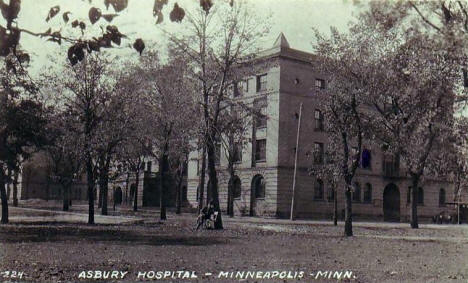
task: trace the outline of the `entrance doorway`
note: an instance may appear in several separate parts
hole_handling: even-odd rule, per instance
[[[256,216],[257,212],[256,214],[257,199],[261,198],[261,199],[265,198],[265,181],[263,176],[261,175],[257,175],[253,177],[251,185],[250,207],[250,211],[249,215],[252,216]]]
[[[116,205],[121,205],[122,203],[122,191],[120,187],[117,187],[114,192],[114,201]]]
[[[384,190],[383,197],[383,205],[384,221],[393,222],[400,222],[400,193],[398,188],[395,184],[391,183],[386,186]]]

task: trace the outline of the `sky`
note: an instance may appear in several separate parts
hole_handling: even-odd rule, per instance
[[[346,31],[348,22],[353,20],[355,15],[359,12],[359,8],[349,0],[246,0],[260,19],[270,16],[271,28],[263,43],[265,48],[270,47],[280,32],[284,33],[291,47],[297,49],[312,52],[313,27],[324,33],[328,33],[332,25],[342,31]],[[70,35],[80,36],[79,30],[70,28],[70,22],[76,19],[81,19],[89,25],[87,32],[98,35],[100,30],[100,26],[105,27],[108,23],[102,19],[91,27],[88,18],[88,12],[91,7],[96,7],[102,9],[103,13],[114,13],[111,7],[107,12],[101,0],[92,0],[91,5],[89,0],[22,0],[22,9],[18,18],[18,26],[35,32],[45,32],[50,26],[53,31],[61,30],[63,35]],[[130,39],[123,42],[121,47],[111,51],[124,57],[129,56],[137,58],[138,54],[129,47],[135,38],[142,38],[148,47],[163,48],[167,40],[161,29],[171,32],[174,24],[168,20],[169,13],[175,1],[169,0],[169,4],[164,7],[163,12],[166,21],[161,25],[156,25],[152,14],[153,0],[129,0],[128,8],[119,14],[112,23],[116,25],[123,34],[127,35]],[[69,45],[65,44],[61,47],[54,43],[27,34],[23,34],[20,42],[23,48],[32,55],[31,70],[32,75],[38,76],[46,66],[56,64],[51,58],[66,59],[66,51]],[[45,21],[50,8],[60,4],[61,12],[49,22]],[[198,4],[198,0],[177,0],[178,4],[186,9]],[[70,11],[70,21],[67,26],[61,18],[64,11]]]

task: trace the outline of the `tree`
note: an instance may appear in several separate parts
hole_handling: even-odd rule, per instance
[[[330,194],[327,198],[333,200],[334,204],[333,215],[333,222],[335,226],[337,226],[338,220],[338,202],[337,197],[338,187],[343,180],[342,171],[340,160],[336,158],[342,156],[335,153],[336,147],[334,150],[325,152],[326,159],[323,164],[314,164],[309,170],[309,174],[321,179],[327,182],[331,189]]]
[[[134,91],[134,88],[130,89],[126,79],[127,74],[110,74],[115,77],[116,83],[105,105],[96,135],[97,140],[96,144],[97,162],[97,168],[100,192],[100,196],[102,208],[102,215],[108,215],[108,187],[110,175],[112,175],[111,166],[116,160],[119,148],[126,139],[128,139],[136,126],[137,119],[136,112],[139,110],[137,101],[139,100],[138,93]],[[134,81],[130,84],[135,86]]]
[[[460,78],[456,65],[463,61],[463,56],[453,57],[453,53],[445,48],[443,42],[434,42],[429,35],[419,31],[417,27],[410,26],[402,32],[399,26],[378,24],[372,13],[363,13],[357,24],[351,27],[349,36],[338,36],[333,31],[332,40],[321,44],[325,57],[333,57],[348,51],[347,60],[342,60],[337,68],[347,68],[347,90],[359,93],[361,97],[361,105],[368,122],[365,131],[371,141],[382,146],[383,150],[388,154],[395,156],[392,174],[399,174],[400,170],[397,160],[401,157],[406,172],[412,183],[412,188],[417,188],[425,174],[439,175],[436,169],[441,167],[432,166],[443,149],[443,144],[449,135],[453,122],[453,109],[460,83]],[[412,200],[411,227],[417,228],[417,189],[412,189]],[[335,77],[336,69],[331,76]],[[360,160],[357,154],[356,161]]]
[[[226,101],[231,105],[226,107],[222,116],[218,132],[221,142],[221,146],[224,150],[228,162],[227,169],[229,175],[227,213],[230,217],[234,217],[234,194],[235,166],[234,164],[242,160],[242,153],[244,146],[244,144],[247,140],[246,135],[247,131],[252,125],[252,119],[248,119],[251,117],[258,117],[262,115],[262,113],[257,113],[246,105],[240,101]],[[235,92],[243,90],[239,89],[234,89],[238,87],[234,84],[230,92],[233,97]],[[243,95],[239,93],[238,95]]]
[[[400,25],[394,25],[383,28],[370,13],[362,16],[363,29],[356,31],[364,36],[372,34],[374,39],[373,46],[374,52],[380,59],[369,65],[369,69],[373,76],[374,80],[369,80],[368,86],[370,103],[373,107],[376,137],[387,147],[389,152],[399,155],[404,162],[404,167],[411,182],[412,193],[411,228],[418,228],[417,207],[418,186],[424,176],[429,175],[437,176],[444,173],[439,171],[445,166],[434,166],[441,161],[448,162],[443,152],[447,148],[444,144],[451,135],[454,118],[456,104],[459,99],[459,93],[463,92],[462,87],[463,83],[460,74],[460,66],[464,65],[466,55],[456,52],[457,45],[447,46],[445,41],[433,40],[432,35],[422,31],[418,25],[405,28]],[[382,44],[378,41],[387,43],[386,53],[382,51]],[[385,71],[379,67],[386,65]]]
[[[46,121],[44,107],[36,98],[37,88],[31,81],[28,76],[26,69],[22,67],[18,58],[14,56],[8,56],[2,60],[5,66],[0,69],[0,79],[1,83],[0,88],[0,192],[2,207],[2,214],[1,223],[8,223],[8,209],[7,194],[5,188],[5,184],[7,181],[7,171],[13,171],[18,172],[21,162],[28,159],[32,153],[42,146],[47,143],[46,134]]]
[[[143,76],[137,74],[135,67],[130,67],[126,73],[121,76],[117,87],[118,93],[128,97],[125,104],[126,107],[124,111],[125,117],[129,118],[126,131],[120,144],[117,149],[115,161],[117,168],[122,168],[118,171],[127,175],[126,181],[127,187],[132,173],[135,177],[135,189],[132,196],[133,200],[133,210],[137,212],[138,206],[138,191],[140,174],[143,169],[142,164],[145,158],[152,155],[152,145],[148,135],[153,129],[153,125],[148,115],[151,113],[148,108],[146,98],[143,94],[146,88],[142,87],[145,80]]]
[[[55,98],[58,99],[57,105],[65,110],[76,119],[75,128],[72,130],[81,135],[83,142],[81,151],[84,156],[84,165],[87,178],[89,213],[88,218],[88,224],[94,224],[94,193],[96,182],[98,176],[99,162],[97,153],[103,146],[99,130],[105,120],[109,105],[111,102],[112,93],[115,83],[115,79],[110,69],[110,63],[104,56],[97,53],[86,54],[86,58],[78,64],[71,66],[67,64],[60,70],[60,74],[56,75],[54,80],[48,80],[49,86],[56,94]]]
[[[199,139],[203,143],[202,148],[206,148],[209,186],[213,199],[215,210],[220,211],[218,191],[218,181],[216,165],[216,145],[221,141],[218,132],[224,106],[223,102],[229,99],[227,92],[229,86],[235,81],[241,79],[245,72],[241,74],[240,69],[241,63],[245,63],[247,55],[252,54],[255,49],[256,42],[262,38],[267,29],[247,8],[242,1],[226,3],[219,2],[214,5],[209,1],[201,1],[201,6],[192,13],[187,13],[186,17],[187,23],[186,30],[169,35],[171,42],[190,59],[193,72],[192,77],[196,78],[199,82],[198,94],[203,123],[201,132],[205,135]],[[215,229],[223,229],[222,218],[219,216],[215,224]]]
[[[62,186],[63,192],[63,211],[68,211],[71,200],[70,197],[70,191],[73,184],[81,174],[83,166],[83,155],[81,154],[82,142],[83,142],[82,137],[74,131],[75,126],[69,127],[76,122],[74,117],[70,116],[68,112],[61,112],[59,110],[49,116],[49,138],[50,142],[45,148],[51,168],[52,178]]]
[[[27,34],[38,37],[45,37],[49,41],[54,42],[60,45],[64,42],[71,44],[67,53],[67,57],[72,66],[83,60],[85,51],[92,52],[100,52],[101,48],[109,48],[121,45],[121,41],[128,37],[119,31],[118,27],[110,24],[119,13],[126,9],[128,5],[128,0],[115,0],[89,1],[89,24],[93,25],[100,21],[109,23],[104,30],[103,28],[100,35],[95,35],[88,31],[85,20],[78,18],[73,19],[73,14],[69,11],[62,12],[62,18],[64,23],[73,30],[78,32],[72,32],[68,35],[62,35],[62,28],[58,29],[51,27],[43,32],[32,31],[21,27],[17,20],[23,4],[20,0],[10,0],[8,4],[1,0],[0,5],[1,14],[6,23],[5,26],[0,25],[0,56],[4,57],[11,54],[22,57],[17,51],[22,34]],[[156,24],[160,24],[163,20],[162,8],[168,3],[168,0],[154,0],[153,14],[157,19]],[[170,20],[174,22],[181,22],[185,16],[185,10],[175,2],[170,13]],[[48,15],[45,21],[48,22],[58,15],[62,10],[60,5],[55,5],[49,9]],[[136,38],[131,46],[141,54],[145,48],[144,41],[140,38]],[[211,0],[204,1],[200,1],[200,5],[206,7],[211,4]],[[104,6],[107,12],[111,5],[115,13],[103,13]],[[24,57],[30,58],[28,54],[24,53]],[[83,1],[84,6],[87,3]],[[101,2],[100,6],[97,2]]]
[[[455,117],[451,134],[448,138],[446,144],[445,142],[446,149],[440,153],[440,162],[436,163],[439,172],[443,172],[447,180],[452,181],[455,187],[453,198],[454,202],[457,203],[457,212],[458,216],[457,223],[461,225],[460,212],[460,203],[462,200],[462,195],[468,186],[468,160],[467,156],[468,150],[468,144],[466,138],[468,134],[468,117],[459,115]]]
[[[331,37],[327,39],[316,32],[317,42],[315,46],[316,53],[323,55],[318,60],[319,70],[328,76],[328,86],[323,91],[325,109],[324,113],[325,117],[329,142],[327,148],[334,161],[326,165],[330,174],[338,172],[344,181],[345,205],[345,236],[352,236],[352,202],[353,180],[359,166],[363,143],[368,125],[368,118],[364,108],[365,94],[361,91],[365,83],[364,77],[367,73],[362,71],[366,69],[365,61],[361,59],[369,55],[356,43],[355,38],[350,38],[334,29],[332,29]]]
[[[127,172],[127,184],[132,173],[135,177],[135,189],[132,196],[133,200],[133,211],[138,211],[138,195],[139,179],[141,172],[144,168],[142,166],[143,161],[145,156],[148,156],[150,153],[148,143],[145,143],[144,138],[140,136],[132,135],[130,139],[126,139],[123,145],[120,147],[118,160],[120,161],[120,164],[123,168],[124,172]]]
[[[157,53],[149,51],[141,57],[141,63],[134,71],[135,75],[143,78],[140,88],[142,94],[145,98],[146,110],[147,115],[145,117],[154,128],[152,131],[147,132],[147,137],[151,143],[152,147],[152,152],[158,160],[159,170],[160,192],[160,216],[161,220],[166,220],[166,215],[168,176],[170,172],[170,157],[180,162],[179,166],[184,166],[186,157],[190,149],[189,140],[196,121],[186,118],[194,115],[195,106],[194,101],[192,80],[189,79],[187,72],[188,68],[183,57],[178,57],[174,50],[171,52],[169,62],[165,65],[159,65]],[[184,116],[180,115],[174,115],[174,111],[184,111]]]

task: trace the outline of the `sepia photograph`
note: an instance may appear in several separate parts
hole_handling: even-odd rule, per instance
[[[0,0],[0,282],[191,282],[326,283],[339,282],[374,283],[468,283],[468,0]]]

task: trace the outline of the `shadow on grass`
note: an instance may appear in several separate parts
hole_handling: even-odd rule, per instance
[[[148,233],[152,231],[142,231],[138,229],[128,230],[121,230],[116,225],[63,225],[55,223],[43,224],[39,225],[35,224],[12,224],[0,226],[0,242],[7,243],[18,243],[59,242],[71,241],[100,242],[104,242],[113,243],[121,245],[143,245],[162,246],[166,245],[171,246],[204,246],[224,244],[228,244],[228,240],[225,236],[222,239],[211,236],[195,234],[191,235],[189,231],[170,231],[162,235]],[[157,233],[166,232],[163,230]],[[165,227],[159,227],[161,230]]]

